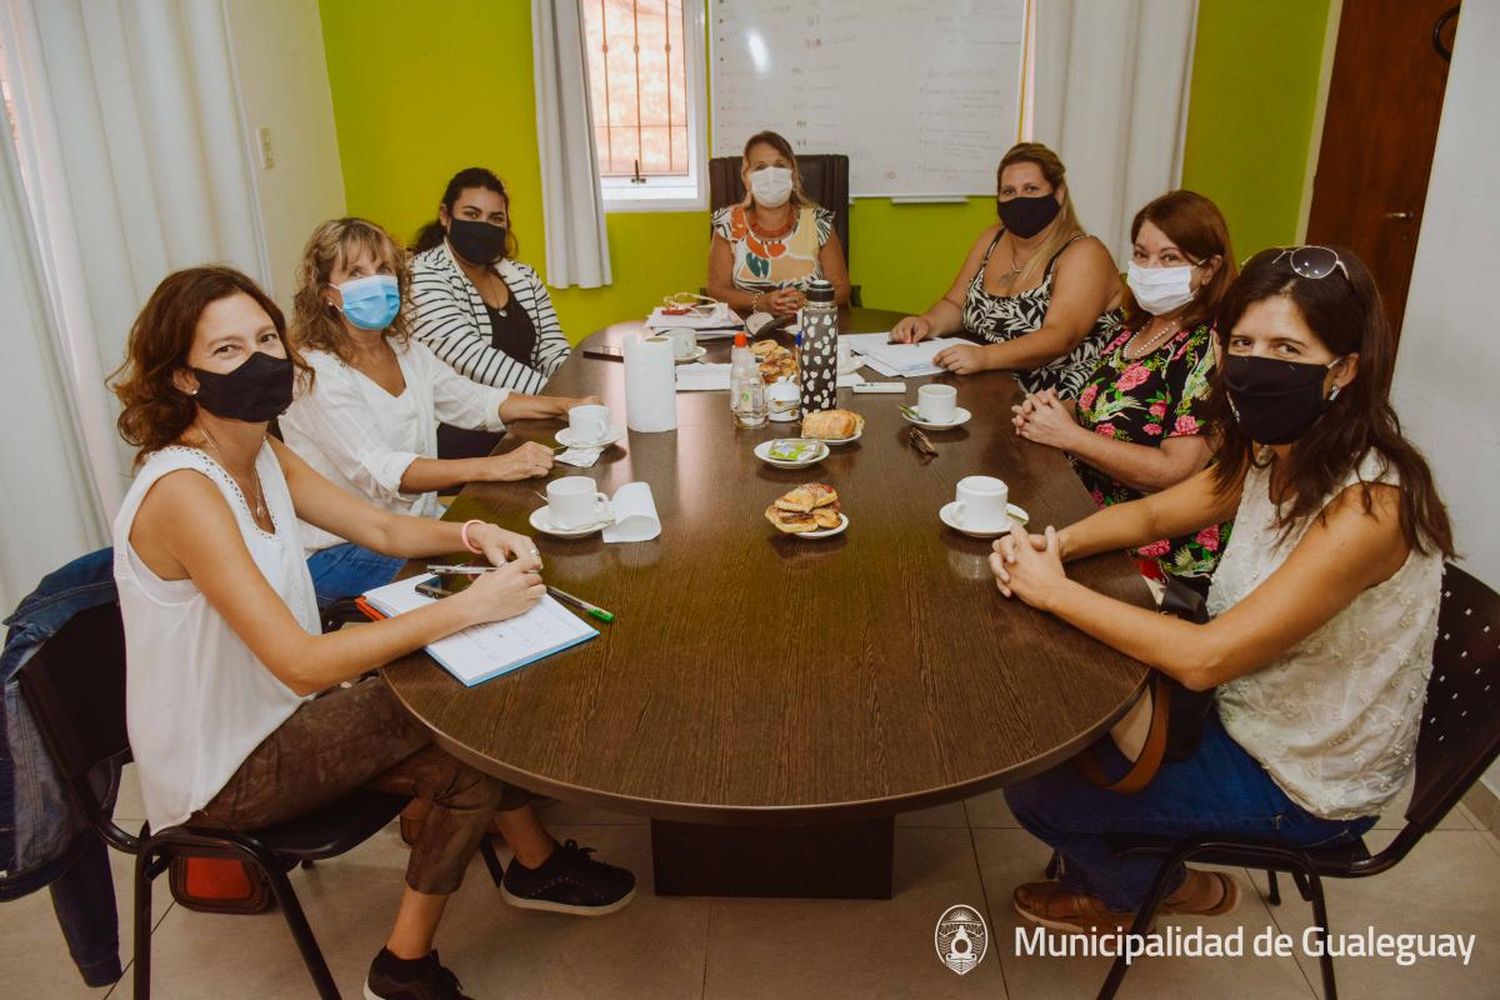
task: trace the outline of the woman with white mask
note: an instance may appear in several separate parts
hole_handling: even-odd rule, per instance
[[[851,286],[832,211],[812,203],[802,191],[797,159],[788,140],[768,130],[751,137],[744,149],[742,175],[747,194],[743,202],[720,209],[713,214],[707,288],[709,294],[743,313],[768,312],[781,316],[794,314],[803,304],[802,287],[814,278],[825,278],[834,285],[839,306],[849,302]]]
[[[1018,435],[1068,452],[1093,499],[1101,507],[1137,499],[1187,479],[1205,466],[1211,453],[1210,430],[1203,413],[1215,360],[1211,345],[1211,331],[1220,302],[1237,275],[1225,219],[1212,201],[1191,191],[1176,190],[1156,198],[1136,214],[1132,226],[1133,254],[1126,281],[1133,301],[1123,329],[1104,350],[1097,368],[1073,400],[1061,400],[1053,389],[1030,395],[1014,410]],[[1133,551],[1146,575],[1159,580],[1168,574],[1204,592],[1228,536],[1228,522],[1178,538],[1156,540]]]

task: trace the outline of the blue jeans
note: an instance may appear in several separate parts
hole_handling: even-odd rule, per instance
[[[371,589],[390,583],[406,561],[402,558],[380,554],[351,543],[346,542],[316,552],[307,559],[320,610],[340,599],[357,596]]]
[[[1070,762],[1004,790],[1006,800],[1021,825],[1060,853],[1064,861],[1062,883],[1100,899],[1113,910],[1133,911],[1142,903],[1160,867],[1160,859],[1118,857],[1106,842],[1106,834],[1154,835],[1181,838],[1213,832],[1310,848],[1355,840],[1373,825],[1375,817],[1333,821],[1313,816],[1287,796],[1263,767],[1228,735],[1216,713],[1210,713],[1198,751],[1186,761],[1164,765],[1146,788],[1135,794],[1121,794],[1094,786]],[[1128,760],[1106,738],[1101,757],[1105,772],[1115,779],[1128,769]]]

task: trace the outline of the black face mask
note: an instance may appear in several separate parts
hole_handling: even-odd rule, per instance
[[[1326,365],[1252,356],[1228,355],[1223,360],[1223,377],[1230,404],[1242,431],[1252,440],[1260,444],[1279,445],[1294,442],[1315,424],[1338,393],[1338,386],[1325,400],[1322,389],[1326,372],[1344,359],[1338,359]]]
[[[223,374],[188,367],[197,379],[199,387],[194,400],[210,413],[223,418],[255,423],[268,422],[283,413],[293,401],[294,371],[292,362],[286,358],[278,358],[257,350],[252,356],[231,372]]]
[[[997,202],[998,214],[1006,230],[1023,239],[1036,235],[1048,226],[1060,212],[1061,206],[1053,193],[1034,197],[1016,197],[1009,200]]]
[[[482,266],[492,264],[504,255],[508,230],[503,226],[493,225],[480,220],[451,219],[448,231],[448,237],[455,251],[468,262]]]

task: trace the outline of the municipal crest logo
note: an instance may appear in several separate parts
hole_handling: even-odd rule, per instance
[[[952,906],[942,914],[937,923],[934,936],[935,947],[939,958],[950,970],[959,975],[965,975],[981,962],[987,949],[988,931],[982,915],[972,907],[961,904]]]

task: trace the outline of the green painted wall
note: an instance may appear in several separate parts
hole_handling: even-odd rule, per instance
[[[525,260],[544,271],[540,176],[535,134],[529,1],[525,0],[453,0],[420,4],[397,0],[319,0],[348,211],[380,222],[405,239],[434,214],[445,182],[462,166],[487,165],[505,178],[512,192],[513,225]],[[1229,218],[1238,253],[1291,240],[1295,234],[1328,0],[1261,0],[1255,4],[1201,0],[1184,183],[1218,200]],[[946,289],[976,233],[993,219],[993,199],[976,197],[964,204],[892,205],[888,200],[862,199],[851,210],[851,270],[868,306],[912,311],[924,308]],[[554,289],[553,296],[566,333],[575,341],[611,321],[643,315],[665,292],[697,288],[706,280],[707,212],[612,214],[607,218],[614,282],[608,289]]]

